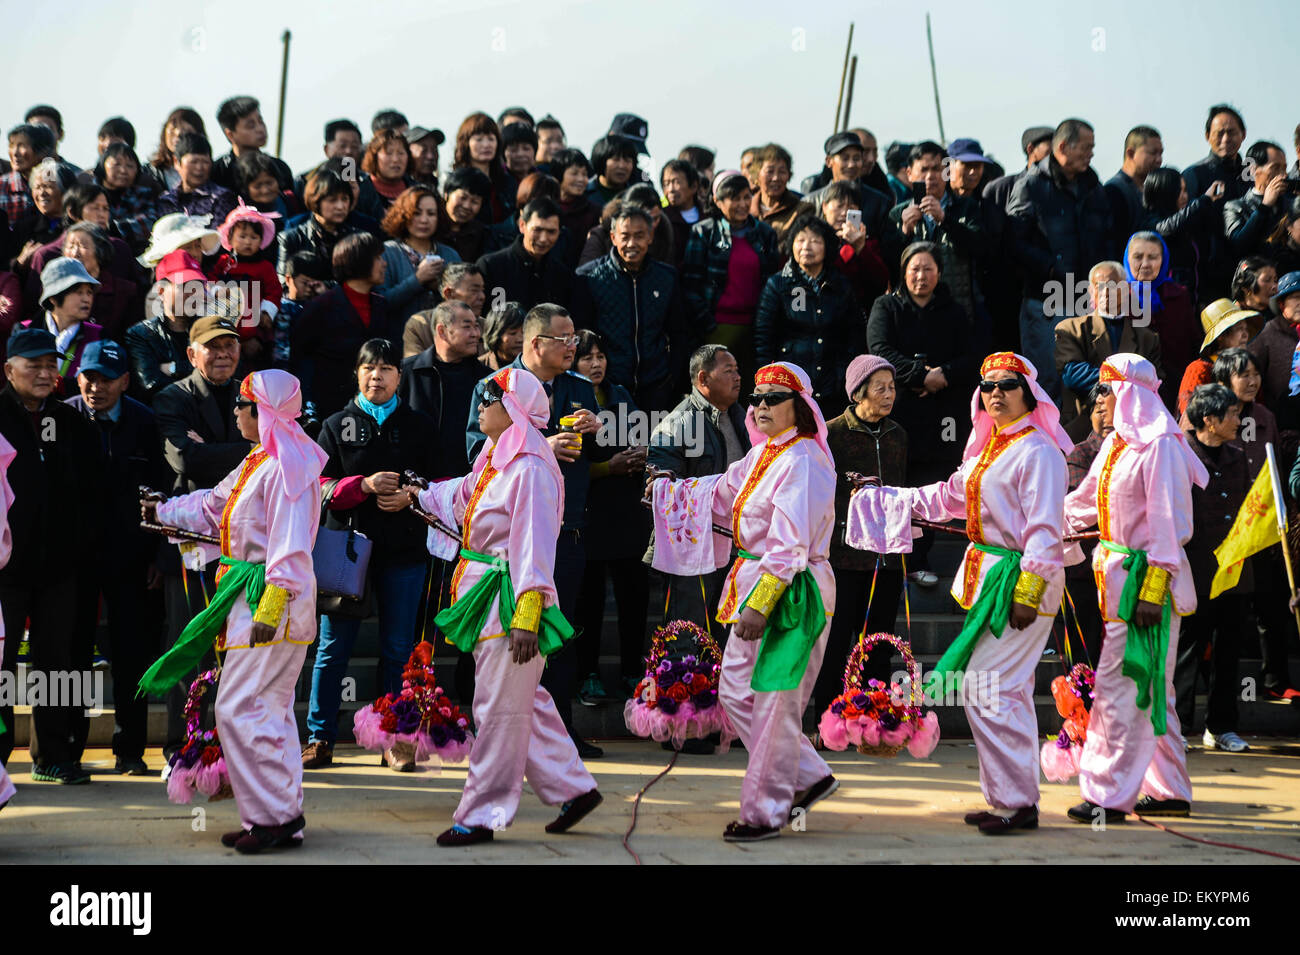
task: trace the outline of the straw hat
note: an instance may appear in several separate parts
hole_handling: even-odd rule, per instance
[[[1202,311],[1200,318],[1206,334],[1200,349],[1202,353],[1206,352],[1220,336],[1242,321],[1250,322],[1250,335],[1253,339],[1263,326],[1263,319],[1259,312],[1242,308],[1235,302],[1225,297],[1213,302]]]

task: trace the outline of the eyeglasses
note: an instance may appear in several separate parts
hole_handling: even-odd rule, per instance
[[[756,408],[765,403],[769,407],[773,407],[792,399],[796,396],[795,392],[785,391],[787,392],[778,392],[758,393],[750,394],[746,399],[748,405]]]
[[[980,380],[979,387],[981,393],[988,394],[994,391],[995,388],[1005,393],[1015,391],[1021,388],[1022,382],[1016,378],[996,380]]]
[[[536,338],[539,338],[554,341],[561,343],[566,347],[576,347],[579,342],[579,338],[575,335],[565,336],[537,335]]]

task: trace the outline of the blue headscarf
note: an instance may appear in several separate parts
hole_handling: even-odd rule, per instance
[[[1143,241],[1152,241],[1151,236],[1160,244],[1162,251],[1162,260],[1159,275],[1150,283],[1151,293],[1151,311],[1162,311],[1163,305],[1159,293],[1159,288],[1166,283],[1172,281],[1170,254],[1166,242],[1157,232],[1139,232],[1133,234],[1126,245],[1123,257],[1123,264],[1126,277],[1135,295],[1139,308],[1145,310],[1143,299],[1146,284],[1135,278],[1129,259],[1129,252],[1133,242],[1139,235],[1143,236]]]

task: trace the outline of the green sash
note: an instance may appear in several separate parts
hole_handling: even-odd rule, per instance
[[[489,615],[493,600],[497,602],[502,627],[508,633],[516,604],[507,561],[462,548],[460,558],[490,565],[490,569],[474,586],[436,616],[435,621],[447,641],[465,652],[472,652],[480,637]],[[559,650],[574,634],[574,630],[554,603],[543,610],[538,627],[539,650],[545,657]]]
[[[826,616],[818,585],[810,572],[806,569],[796,574],[777,602],[768,618],[751,678],[751,688],[757,692],[768,692],[794,690],[799,687],[808,664],[812,648],[826,625]],[[746,560],[759,560],[758,556],[741,549],[738,554]]]
[[[222,556],[219,562],[229,568],[223,575],[208,606],[185,627],[174,646],[155,662],[140,679],[136,696],[152,693],[162,696],[196,668],[222,628],[240,592],[244,593],[251,612],[255,613],[265,588],[265,565]]]
[[[1128,627],[1121,673],[1134,681],[1137,688],[1137,705],[1139,709],[1150,709],[1150,718],[1155,734],[1159,737],[1167,732],[1166,662],[1170,633],[1172,596],[1167,594],[1162,610],[1160,623],[1152,627],[1140,627],[1133,622],[1141,588],[1148,566],[1146,551],[1129,548],[1103,538],[1099,543],[1106,549],[1126,556],[1122,566],[1128,573],[1119,599],[1118,614]]]
[[[944,673],[953,672],[957,674],[958,686],[984,629],[988,629],[996,639],[1001,637],[1008,623],[1015,590],[1020,574],[1021,552],[972,541],[971,547],[1002,558],[985,576],[976,599],[967,612],[964,625],[956,639],[937,663],[927,680],[942,680]]]

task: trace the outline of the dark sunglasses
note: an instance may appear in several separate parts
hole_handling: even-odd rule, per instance
[[[481,396],[480,402],[482,406],[487,407],[499,402],[502,401],[502,396],[485,390]]]
[[[768,407],[773,407],[792,399],[796,396],[795,392],[785,391],[787,392],[771,392],[759,394],[757,393],[748,395],[746,400],[748,405],[756,408],[765,402]]]
[[[1109,384],[1102,383],[1097,385],[1097,395],[1100,397],[1104,397],[1109,395],[1113,392]]]
[[[1021,388],[1022,382],[1018,379],[1014,379],[995,380],[981,380],[979,384],[979,388],[982,393],[987,394],[992,393],[995,388],[1005,393],[1015,391]]]
[[[237,409],[255,407],[256,402],[242,397],[237,397],[234,402],[234,407]]]

